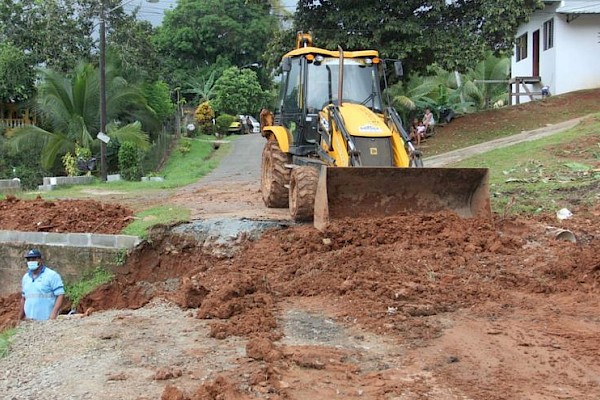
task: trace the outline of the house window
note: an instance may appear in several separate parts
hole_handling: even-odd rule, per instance
[[[546,50],[553,48],[554,44],[554,39],[553,41],[554,33],[554,24],[553,19],[551,19],[543,23],[543,49]]]
[[[516,56],[516,60],[517,62],[526,58],[527,58],[527,33],[526,33],[516,39],[516,48],[515,52]]]

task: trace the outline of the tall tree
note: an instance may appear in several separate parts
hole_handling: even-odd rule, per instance
[[[0,103],[23,101],[31,97],[34,90],[34,73],[31,67],[29,58],[22,50],[7,42],[2,42],[0,45]]]
[[[131,14],[124,13],[121,8],[114,11],[109,14],[107,42],[109,50],[112,54],[113,59],[119,59],[121,68],[126,79],[130,81],[137,80],[155,81],[161,79],[160,75],[162,63],[156,46],[153,40],[155,33],[155,28],[147,21],[138,20],[136,10]]]
[[[277,20],[269,14],[270,6],[265,3],[248,3],[244,0],[180,0],[172,11],[165,11],[165,16],[156,38],[156,43],[167,60],[169,68],[180,82],[187,80],[197,68],[201,68],[215,64],[220,56],[231,66],[241,67],[261,61],[261,57],[274,31],[278,29]],[[209,72],[203,78],[208,78]]]
[[[448,70],[458,69],[463,70],[485,58],[486,50],[492,50],[498,54],[511,53],[514,34],[519,24],[527,20],[533,11],[540,6],[540,0],[403,0],[371,1],[349,0],[299,0],[295,20],[295,30],[313,31],[316,40],[315,44],[321,47],[335,48],[339,45],[346,49],[373,48],[380,50],[383,57],[403,59],[408,71],[423,71],[434,62]]]
[[[232,67],[224,71],[223,75],[215,82],[214,89],[215,97],[211,104],[216,111],[233,115],[240,114],[248,114],[257,115],[261,107],[267,104],[268,100],[268,93],[262,90],[255,71],[245,68],[240,70],[236,67]]]
[[[48,67],[63,71],[71,70],[81,58],[88,57],[93,46],[92,34],[94,21],[92,17],[94,1],[88,0],[22,0],[18,1],[4,1],[0,3],[0,37],[11,42],[18,48],[31,55],[33,65],[43,64]]]

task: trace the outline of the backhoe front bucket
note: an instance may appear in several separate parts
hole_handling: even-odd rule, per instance
[[[392,216],[399,213],[427,213],[450,210],[465,218],[474,217],[483,217],[491,219],[491,211],[489,195],[489,173],[487,168],[405,168],[383,167],[321,167],[314,207],[314,224],[317,229],[323,231],[330,221],[348,218],[363,218]]]

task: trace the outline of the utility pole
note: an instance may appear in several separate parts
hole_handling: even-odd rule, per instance
[[[100,131],[97,136],[101,143],[101,180],[105,182],[107,179],[108,168],[107,163],[107,144],[110,139],[106,134],[107,115],[106,88],[106,14],[111,12],[130,3],[135,0],[129,0],[119,4],[112,9],[106,10],[107,5],[106,0],[100,0],[101,9],[100,12],[100,22],[99,26],[100,46],[99,72],[100,76],[99,86],[100,98]],[[145,0],[150,3],[156,3],[160,0]]]
[[[105,0],[101,0],[100,23],[99,29],[100,43],[100,59],[99,64],[100,80],[99,84],[100,98],[100,132],[99,136],[106,133],[106,74],[105,70],[106,66],[106,25]],[[101,145],[101,180],[105,182],[107,179],[107,145],[104,140],[100,139]]]

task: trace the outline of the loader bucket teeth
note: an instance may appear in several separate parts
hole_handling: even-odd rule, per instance
[[[392,216],[403,213],[429,213],[450,210],[465,218],[475,217],[492,218],[489,195],[489,173],[487,168],[432,168],[354,167],[323,167],[320,172],[315,200],[314,215],[314,224],[317,229],[324,230],[331,221],[349,218],[363,218]]]

